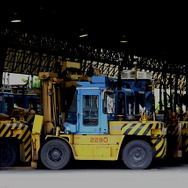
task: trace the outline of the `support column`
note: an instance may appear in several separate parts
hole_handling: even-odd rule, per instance
[[[175,113],[177,113],[177,111],[176,107],[178,106],[178,101],[179,103],[178,98],[178,82],[179,76],[177,73],[175,76],[175,82],[174,95],[174,104],[173,108]]]
[[[185,71],[186,75],[185,73],[186,79],[186,110],[188,110],[188,102],[187,104],[188,98],[188,61],[186,64],[185,70],[186,69]]]
[[[160,79],[159,92],[159,110],[162,111],[163,104],[162,103],[162,81]]]
[[[6,40],[1,37],[3,36],[0,36],[0,87],[2,87],[2,81],[4,69],[5,61],[6,57],[7,45],[7,41]]]

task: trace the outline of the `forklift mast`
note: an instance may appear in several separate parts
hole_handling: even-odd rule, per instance
[[[63,98],[60,96],[60,90],[63,83],[63,79],[59,79],[57,74],[56,73],[46,72],[42,72],[40,73],[39,74],[39,79],[41,79],[42,83],[42,94],[43,108],[44,126],[44,133],[45,135],[53,132],[55,128],[59,125],[59,117],[57,116],[61,115],[61,112],[62,106],[61,106]]]

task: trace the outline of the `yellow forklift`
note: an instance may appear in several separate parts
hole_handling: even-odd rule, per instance
[[[138,120],[135,116],[134,111],[135,100],[134,102],[134,91],[130,88],[124,89],[123,91],[126,100],[124,106],[126,119],[122,119],[120,114],[116,114],[116,108],[121,107],[116,94],[120,91],[114,86],[114,82],[106,76],[92,76],[90,81],[85,81],[66,80],[58,77],[58,74],[54,73],[43,72],[38,75],[42,82],[43,104],[43,115],[34,115],[34,121],[30,126],[25,119],[32,119],[32,114],[27,114],[21,119],[16,119],[12,117],[11,120],[0,119],[0,131],[1,151],[0,162],[1,166],[13,165],[16,160],[10,163],[7,158],[19,158],[27,162],[31,161],[31,166],[37,169],[37,164],[40,160],[46,168],[58,170],[64,168],[70,163],[72,159],[79,160],[101,160],[110,161],[123,160],[126,166],[131,169],[144,169],[149,167],[155,158],[163,158],[166,154],[166,127],[163,122],[148,118],[146,114],[142,114]],[[71,66],[77,66],[76,63],[71,62]]]

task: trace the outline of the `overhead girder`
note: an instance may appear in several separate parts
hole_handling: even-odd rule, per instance
[[[58,56],[51,55],[47,54],[42,54],[37,52],[19,49],[13,48],[8,48],[7,51],[7,55],[5,61],[5,66],[8,72],[14,73],[27,74],[34,75],[38,75],[39,72],[48,72],[52,71],[53,73],[55,66],[55,64],[61,60]]]
[[[117,77],[119,66],[123,66],[122,69],[129,69],[135,67],[134,62],[136,62],[138,69],[152,72],[153,78],[156,79],[160,79],[164,84],[171,85],[165,78],[164,80],[164,75],[177,75],[179,82],[179,87],[183,88],[186,84],[185,83],[185,75],[186,65],[182,64],[173,64],[164,59],[156,59],[149,57],[136,57],[135,54],[130,54],[127,48],[123,48],[119,50],[108,49],[93,45],[88,42],[82,40],[72,41],[66,41],[49,36],[33,34],[19,31],[15,30],[6,29],[0,32],[1,37],[6,37],[8,45],[5,61],[4,67],[6,67],[8,72],[36,75],[40,72],[45,71],[56,71],[58,64],[62,61],[66,60],[77,61],[81,63],[83,73],[86,73],[87,69],[92,65],[97,68],[100,69],[101,73],[106,74],[112,77]],[[121,65],[120,65],[119,61],[121,57]]]

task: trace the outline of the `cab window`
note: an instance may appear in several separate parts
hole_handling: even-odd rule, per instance
[[[104,94],[104,104],[103,106],[104,110],[103,108],[104,113],[108,114],[112,114],[115,113],[115,97],[114,92],[112,92],[106,91]]]
[[[83,125],[91,125],[93,126],[98,125],[98,105],[99,107],[98,102],[98,95],[84,95],[83,98]]]

